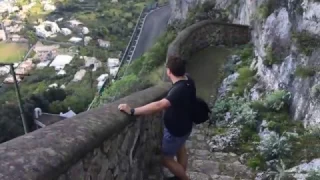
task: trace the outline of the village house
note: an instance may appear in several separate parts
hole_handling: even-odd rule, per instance
[[[84,45],[87,46],[92,39],[90,36],[85,36],[84,39]]]
[[[32,61],[32,59],[27,59],[27,60],[22,62],[15,70],[16,74],[28,74],[32,69],[34,65]]]
[[[98,39],[98,43],[100,47],[105,48],[109,48],[110,46],[110,42],[109,41],[101,40],[103,39]]]
[[[8,75],[4,80],[3,82],[7,84],[13,84],[14,83],[14,79],[12,75]],[[20,76],[17,75],[16,77],[17,81],[18,82],[22,81],[21,80]]]
[[[10,66],[8,65],[4,66],[0,66],[0,75],[4,75],[9,73],[10,71]]]
[[[56,71],[61,71],[59,70],[64,69],[65,65],[70,63],[72,61],[73,57],[69,55],[59,55],[55,57],[55,58],[50,65],[50,67],[54,67]]]
[[[69,21],[68,22],[70,27],[73,28],[74,28],[80,25],[83,25],[83,23],[77,20],[71,20]]]
[[[37,26],[35,26],[36,32],[36,34],[37,36],[45,38],[50,37],[61,31],[61,30],[58,25],[57,23],[49,21],[46,21],[41,24]]]
[[[83,27],[82,30],[82,34],[84,34],[85,35],[89,33],[89,29],[87,27]]]
[[[102,66],[102,65],[101,61],[98,60],[94,57],[81,56],[80,59],[84,59],[85,63],[85,67],[89,67],[92,63],[94,65],[94,69],[93,67],[92,71],[96,71],[98,68]]]
[[[78,43],[82,41],[82,38],[77,37],[73,37],[69,39],[69,42],[76,43]]]
[[[4,30],[0,30],[0,40],[2,41],[6,41],[7,39],[6,34]]]
[[[14,24],[16,25],[6,26],[6,31],[10,33],[19,33],[23,28],[24,27],[20,24]]]
[[[70,29],[66,28],[61,28],[61,33],[65,36],[67,36],[71,34],[72,32]]]
[[[41,62],[54,59],[57,55],[58,50],[60,47],[60,45],[44,45],[39,41],[35,44],[34,50],[36,54],[36,58],[40,60]]]
[[[86,70],[82,69],[77,72],[76,73],[74,76],[74,79],[71,81],[76,82],[77,82],[82,80],[86,73]]]
[[[97,79],[98,83],[97,88],[98,90],[101,89],[105,81],[108,79],[109,75],[107,74],[101,74]]]
[[[35,108],[34,113],[34,123],[37,129],[42,128],[43,128],[50,125],[55,123],[72,117],[76,115],[76,113],[69,108],[67,109],[69,109],[66,113],[60,112],[60,114],[43,113],[41,109],[39,108]]]
[[[107,65],[110,69],[111,68],[119,66],[120,62],[121,61],[117,58],[108,58],[107,63]]]

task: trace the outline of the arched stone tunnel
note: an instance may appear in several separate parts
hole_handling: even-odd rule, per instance
[[[134,106],[139,106],[159,99],[165,96],[170,87],[170,83],[163,83],[145,90],[132,94],[117,101],[106,105],[80,114],[72,118],[54,124],[4,143],[0,145],[0,180],[7,180],[78,180],[82,179],[95,180],[141,180],[162,179],[163,175],[159,159],[159,152],[162,130],[162,124],[160,114],[134,118],[125,115],[117,110],[118,104],[126,102]],[[230,46],[245,44],[250,41],[250,31],[248,26],[220,23],[212,21],[202,21],[183,30],[171,44],[168,50],[168,55],[177,54],[189,60],[191,66],[196,65],[195,61],[215,61],[217,54],[212,54],[208,47],[221,45]],[[206,146],[199,129],[196,128],[189,143],[194,151],[189,153],[206,152],[200,149]],[[196,80],[206,75],[212,77],[218,76],[217,71],[224,62],[218,62],[213,69],[208,63],[204,69],[198,69],[202,73],[190,72],[196,76]],[[200,161],[193,160],[194,168],[190,174],[194,179],[214,179],[205,172],[195,172],[197,168],[201,170]],[[218,165],[208,160],[205,164],[212,168]],[[199,89],[207,89],[213,86],[204,87],[200,85]],[[206,78],[210,81],[217,81],[217,79]],[[208,99],[208,94],[201,94]],[[203,82],[199,84],[208,84],[208,82]],[[245,173],[242,177],[247,177]],[[217,174],[222,172],[215,172]]]

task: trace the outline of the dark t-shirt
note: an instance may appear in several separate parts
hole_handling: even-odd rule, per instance
[[[191,116],[192,110],[195,103],[196,97],[196,90],[194,81],[188,76],[188,80],[181,80],[174,83],[167,96],[166,99],[170,102],[171,106],[165,110],[163,118],[165,126],[172,135],[179,137],[186,135],[191,132],[193,122]]]

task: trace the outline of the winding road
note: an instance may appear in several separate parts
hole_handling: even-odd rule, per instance
[[[146,18],[142,29],[141,34],[134,52],[132,57],[132,61],[139,57],[151,47],[156,41],[159,36],[164,32],[165,32],[171,13],[171,9],[169,5],[165,6],[155,10],[149,14]]]

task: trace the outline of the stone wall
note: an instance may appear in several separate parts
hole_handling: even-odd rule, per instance
[[[7,142],[0,145],[0,179],[3,180],[110,180],[139,180],[152,178],[145,176],[153,173],[158,176],[153,178],[160,179],[160,161],[157,159],[159,152],[161,136],[161,119],[159,114],[134,118],[118,111],[117,106],[121,103],[128,103],[134,107],[143,105],[161,98],[166,94],[171,84],[162,84],[133,94],[113,103],[108,104],[100,108],[94,109],[80,114],[72,118],[62,121]]]
[[[249,26],[217,22],[210,20],[206,20],[195,24],[187,28],[180,32],[176,38],[170,45],[168,49],[167,57],[171,55],[179,55],[186,59],[187,59],[194,53],[200,50],[210,46],[220,46],[218,45],[232,46],[245,44],[249,42],[251,38]]]
[[[188,60],[194,53],[199,51],[210,46],[218,46],[222,45],[227,46],[233,46],[247,44],[251,39],[250,27],[245,25],[231,24],[213,21],[211,20],[207,20],[196,23],[180,32],[174,41],[169,45],[167,53],[167,58],[172,55],[176,55]],[[168,79],[165,72],[164,73],[163,79],[168,82]]]

